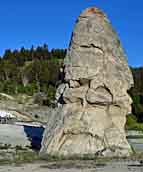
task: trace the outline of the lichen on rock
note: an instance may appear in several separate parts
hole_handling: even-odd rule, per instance
[[[45,153],[53,155],[61,155],[70,156],[75,155],[95,154],[99,153],[104,156],[127,156],[131,153],[131,149],[126,139],[124,128],[126,121],[126,116],[131,110],[131,105],[132,101],[127,92],[133,85],[133,79],[127,61],[126,57],[118,37],[107,17],[103,12],[95,7],[87,9],[81,13],[77,20],[72,36],[70,44],[64,63],[65,81],[57,90],[56,96],[59,106],[56,110],[54,109],[44,134],[42,145],[41,153]]]

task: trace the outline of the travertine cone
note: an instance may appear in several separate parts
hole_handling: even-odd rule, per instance
[[[65,83],[61,84],[57,90],[56,98],[58,102],[59,107],[53,110],[53,112],[47,126],[42,143],[41,153],[47,153],[53,155],[62,155],[71,156],[76,154],[80,155],[89,154],[100,154],[106,156],[128,156],[131,151],[130,147],[126,139],[124,128],[126,120],[126,115],[131,111],[131,99],[127,93],[127,92],[133,84],[133,78],[127,63],[126,57],[120,42],[116,33],[113,29],[108,19],[104,13],[95,7],[86,9],[78,18],[72,35],[71,41],[65,60]]]

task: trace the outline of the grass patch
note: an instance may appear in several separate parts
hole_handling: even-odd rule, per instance
[[[18,152],[15,156],[12,163],[20,164],[23,163],[29,163],[33,162],[37,160],[39,160],[39,158],[38,153],[34,152],[25,152],[21,151],[23,152]]]
[[[46,154],[44,155],[40,155],[40,159],[42,160],[49,161],[56,161],[71,160],[95,160],[97,157],[97,155],[92,154],[78,155],[67,156],[59,155],[52,155]]]
[[[76,156],[78,155],[67,157],[69,156],[53,156],[46,154],[48,155],[43,156],[39,156],[39,154],[35,152],[20,151],[15,153],[13,153],[12,158],[12,159],[7,156],[2,155],[5,157],[6,158],[0,159],[0,165],[11,164],[19,165],[20,164],[29,163],[33,163],[37,161],[50,163],[54,163],[52,168],[56,168],[59,163],[61,165],[59,166],[65,167],[65,166],[69,168],[69,166],[73,165],[77,166],[77,164],[92,164],[103,166],[108,162],[117,161],[135,160],[135,159],[138,160],[143,159],[143,153],[135,153],[135,152],[129,157],[101,157],[93,155],[88,154],[83,156]],[[2,154],[0,154],[1,157]]]
[[[39,157],[38,153],[34,152],[24,151],[18,151],[18,150],[15,152],[7,152],[9,151],[5,152],[1,152],[0,155],[1,159],[0,160],[0,165],[7,164],[20,164],[27,163],[31,163],[37,160],[40,160]]]
[[[92,161],[96,162],[100,164],[100,163],[109,162],[113,160],[127,159],[130,157],[119,157],[115,156],[111,157],[105,157],[101,155],[92,154],[76,155],[68,156],[56,155],[52,155],[46,154],[44,155],[40,155],[40,160],[42,160],[50,162],[57,161],[57,162],[60,161],[86,161],[84,162],[88,161]]]
[[[130,135],[126,137],[129,139],[143,139],[143,135],[132,135],[134,136]]]
[[[137,120],[136,116],[135,116],[132,114],[131,114],[127,116],[126,129],[131,130],[138,130],[143,131],[143,123],[138,123]]]
[[[0,150],[3,150],[11,148],[11,144],[0,144]]]

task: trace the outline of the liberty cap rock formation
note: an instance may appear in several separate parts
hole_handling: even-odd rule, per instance
[[[116,33],[113,29],[108,19],[104,13],[96,7],[92,7],[87,9],[78,17],[72,36],[69,48],[65,60],[64,64],[65,82],[58,87],[56,97],[59,107],[54,109],[44,134],[42,143],[41,154],[59,155],[70,156],[74,155],[97,154],[105,156],[129,156],[131,152],[131,148],[126,139],[124,128],[126,121],[126,115],[131,112],[131,105],[132,101],[127,92],[133,84],[133,80],[123,49]]]

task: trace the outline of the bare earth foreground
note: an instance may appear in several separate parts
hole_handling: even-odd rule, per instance
[[[40,172],[143,172],[143,166],[137,161],[124,161],[114,162],[100,163],[95,163],[95,161],[84,161],[80,162],[76,161],[77,162],[71,161],[66,162],[68,161],[60,163],[50,162],[39,162],[30,164],[14,165],[15,164],[11,165],[0,166],[0,172]]]

